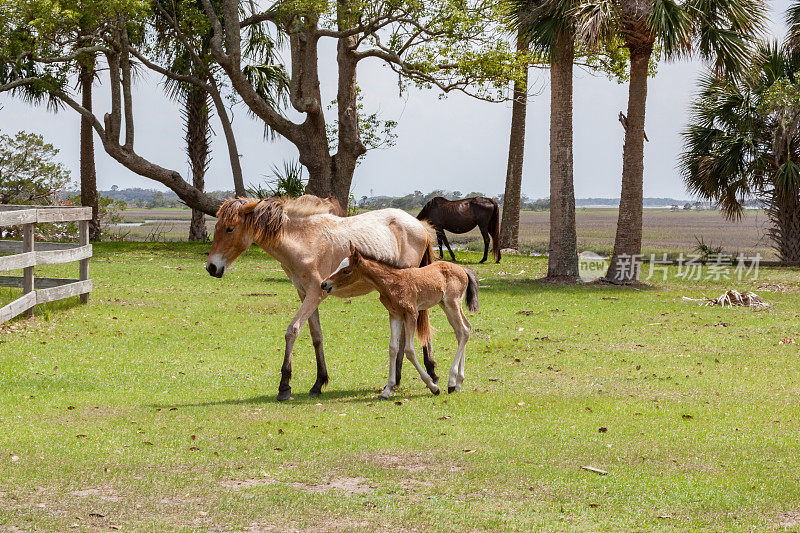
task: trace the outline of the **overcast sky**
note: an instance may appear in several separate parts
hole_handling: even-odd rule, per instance
[[[419,190],[445,189],[498,195],[504,190],[510,123],[510,103],[489,104],[461,95],[450,95],[442,100],[438,92],[410,90],[399,96],[396,76],[376,59],[360,62],[359,83],[365,98],[365,111],[398,122],[396,146],[388,149],[370,151],[356,170],[352,189],[355,195],[400,195]],[[577,197],[619,197],[623,130],[616,117],[627,107],[627,86],[576,68],[574,91],[574,123],[575,191]],[[688,109],[702,65],[697,62],[660,63],[657,75],[649,81],[646,126],[644,194],[650,197],[688,198],[675,164],[682,145],[680,133],[687,123]],[[164,97],[157,75],[142,75],[135,89],[136,151],[146,158],[187,175],[185,148],[178,106]],[[39,133],[61,150],[60,156],[77,181],[79,174],[79,118],[69,109],[54,115],[43,108],[31,107],[4,94],[0,95],[0,131],[9,134],[22,129]],[[530,79],[531,96],[528,104],[523,192],[533,198],[548,197],[549,72],[532,68]],[[272,165],[298,157],[295,149],[289,142],[264,140],[262,124],[248,116],[243,105],[234,107],[234,121],[246,184],[262,180]],[[98,188],[125,187],[163,188],[160,184],[132,173],[108,157],[96,141]],[[207,190],[233,188],[221,126],[215,125],[211,167],[207,177]],[[336,97],[335,49],[329,39],[320,52],[322,91],[326,103]],[[781,39],[784,32],[783,19],[789,0],[773,1],[770,34]],[[95,111],[108,109],[107,91],[100,86],[95,92]]]

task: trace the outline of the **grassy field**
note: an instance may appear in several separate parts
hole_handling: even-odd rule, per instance
[[[783,338],[800,339],[798,270],[761,269],[761,279],[734,285],[757,292],[774,305],[766,311],[699,307],[680,298],[719,294],[731,283],[666,281],[653,288],[624,289],[600,285],[554,286],[535,282],[547,269],[542,258],[506,257],[501,265],[473,265],[481,280],[481,312],[471,318],[475,332],[468,346],[465,391],[433,397],[406,364],[403,385],[391,402],[377,400],[377,390],[386,382],[388,321],[374,294],[351,301],[326,300],[321,309],[331,383],[319,399],[306,395],[314,379],[314,356],[306,327],[296,345],[292,402],[275,402],[285,327],[297,307],[296,296],[276,262],[257,250],[249,251],[221,281],[202,271],[208,245],[111,243],[97,245],[91,271],[97,287],[88,306],[66,300],[37,310],[37,317],[0,326],[0,530],[259,530],[531,531],[797,530],[800,525],[800,357],[798,345]],[[456,344],[441,312],[433,312],[435,355],[444,374]],[[1,289],[0,305],[18,296],[14,290]],[[74,269],[48,267],[41,271],[66,276]],[[582,465],[603,469],[607,476],[580,469]]]
[[[764,236],[767,220],[763,211],[747,210],[740,222],[729,222],[717,211],[671,211],[667,209],[644,209],[643,253],[692,254],[700,237],[706,244],[722,246],[725,253],[735,255],[740,252],[750,256],[760,253],[764,258],[775,259],[775,254],[768,240]],[[157,236],[159,240],[186,240],[188,234],[190,213],[189,209],[129,209],[124,213],[126,221],[138,223],[150,221],[141,226],[116,228],[119,233],[126,234],[128,240],[145,240],[152,236]],[[578,208],[576,215],[579,250],[609,254],[613,247],[618,211],[614,209],[593,208],[589,209]],[[548,250],[549,212],[522,212],[520,223],[520,245],[524,251],[542,253]],[[483,250],[483,243],[478,231],[474,230],[466,234],[449,236],[451,243],[474,250]],[[208,217],[209,233],[213,232],[214,218]]]

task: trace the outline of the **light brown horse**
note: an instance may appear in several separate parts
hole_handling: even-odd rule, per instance
[[[342,217],[338,202],[307,195],[296,199],[285,198],[251,199],[239,198],[226,200],[218,210],[214,236],[206,267],[210,275],[221,278],[231,263],[254,242],[278,261],[298,292],[302,304],[286,330],[284,360],[281,370],[278,400],[288,400],[291,395],[291,367],[293,346],[303,324],[308,320],[317,362],[317,378],[309,394],[318,395],[328,379],[318,307],[327,294],[321,287],[321,283],[348,255],[351,241],[374,256],[405,267],[431,264],[434,258],[432,229],[404,211],[393,209],[376,210],[351,217]],[[373,290],[372,285],[362,282],[353,285],[338,295],[344,298],[363,295]],[[428,345],[425,364],[431,374],[435,364],[431,358]]]
[[[354,285],[366,282],[379,292],[381,302],[389,313],[391,332],[389,352],[390,360],[388,382],[380,396],[387,399],[396,385],[396,357],[401,347],[433,394],[439,394],[439,387],[416,360],[414,349],[414,330],[422,344],[429,344],[431,332],[428,316],[420,313],[438,304],[443,309],[458,341],[458,346],[449,372],[448,393],[460,391],[464,380],[465,350],[470,334],[471,326],[462,309],[462,301],[466,295],[468,309],[472,312],[478,311],[478,282],[473,272],[457,265],[441,261],[419,268],[399,268],[383,261],[365,257],[351,245],[351,255],[342,261],[338,269],[320,285],[323,290],[333,295],[345,293]],[[404,346],[400,346],[403,335],[405,339]]]

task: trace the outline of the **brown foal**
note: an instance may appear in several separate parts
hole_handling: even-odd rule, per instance
[[[346,290],[351,284],[366,282],[380,293],[380,301],[389,312],[391,331],[389,354],[390,358],[388,383],[381,394],[381,398],[388,398],[396,384],[396,359],[401,338],[405,338],[404,352],[432,393],[439,394],[439,387],[415,358],[414,345],[414,331],[416,331],[421,344],[426,345],[430,341],[431,331],[427,315],[419,313],[437,305],[443,309],[458,341],[458,345],[449,374],[448,393],[460,391],[464,378],[465,351],[472,327],[462,309],[462,302],[466,294],[468,308],[472,313],[478,311],[478,284],[474,273],[455,264],[439,261],[420,268],[399,268],[388,263],[363,256],[351,245],[351,255],[342,261],[338,269],[321,283],[321,288],[329,294],[335,295]]]

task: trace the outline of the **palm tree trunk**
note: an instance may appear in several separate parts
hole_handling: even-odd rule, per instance
[[[606,279],[614,283],[629,283],[638,279],[642,239],[644,141],[648,69],[652,49],[647,49],[638,53],[631,52],[630,67],[629,97],[627,112],[627,125],[624,142],[621,196],[614,249]]]
[[[781,261],[790,264],[800,264],[800,199],[796,190],[790,193],[782,195],[777,193],[773,193],[772,205],[768,213],[773,224],[768,233],[778,254]]]
[[[194,187],[201,191],[204,191],[204,178],[210,161],[209,157],[210,151],[209,96],[205,90],[195,86],[191,86],[186,97],[186,132],[187,150]],[[207,237],[205,214],[197,209],[192,209],[192,215],[189,233],[189,241],[205,241]]]
[[[525,129],[527,98],[527,67],[521,80],[515,81],[513,99],[508,161],[502,216],[500,243],[501,248],[518,249],[519,218],[520,214],[520,203],[525,137]],[[517,39],[517,52],[526,52],[528,47],[520,29]]]
[[[80,172],[81,194],[81,205],[92,208],[92,218],[89,223],[90,240],[98,242],[101,238],[101,231],[99,215],[98,195],[96,181],[96,170],[93,137],[94,133],[90,119],[81,116],[80,133]],[[93,58],[90,65],[80,65],[79,80],[82,96],[82,106],[89,111],[92,112],[92,92],[94,77]]]
[[[549,245],[548,278],[576,281],[578,274],[577,241],[575,219],[575,205],[573,175],[573,129],[572,112],[574,36],[570,30],[561,30],[556,34],[554,51],[551,63],[551,106],[550,129],[550,240]]]

